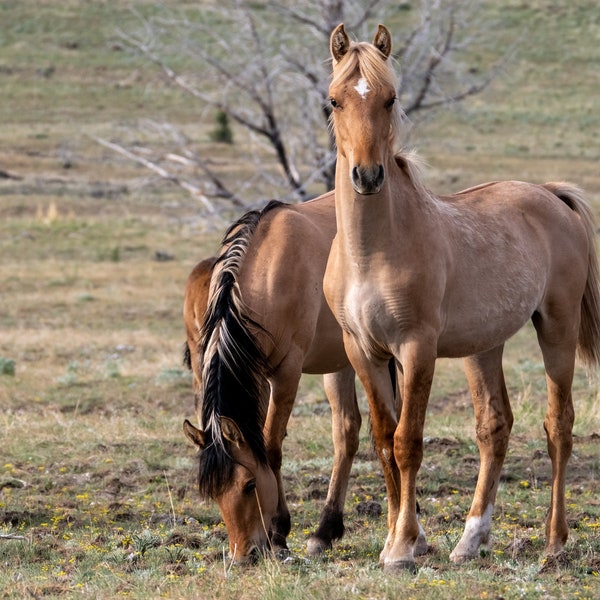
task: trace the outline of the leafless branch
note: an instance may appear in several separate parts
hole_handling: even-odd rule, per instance
[[[159,69],[169,82],[197,101],[201,109],[209,108],[224,112],[235,126],[245,130],[252,147],[260,146],[260,155],[247,156],[244,160],[261,161],[246,182],[236,182],[236,194],[220,171],[192,150],[190,140],[176,141],[180,149],[169,153],[171,168],[191,160],[198,181],[175,174],[159,160],[150,159],[110,141],[115,150],[173,182],[201,196],[216,208],[207,197],[223,199],[240,208],[247,205],[238,196],[242,184],[252,195],[270,185],[304,199],[308,187],[321,180],[327,187],[333,186],[334,144],[328,128],[329,108],[326,101],[330,70],[327,49],[330,30],[341,21],[360,39],[379,22],[386,22],[386,16],[399,9],[397,5],[378,0],[269,0],[261,6],[260,19],[255,4],[248,0],[220,0],[200,7],[193,17],[184,11],[165,9],[157,16],[147,18],[138,14],[142,28],[135,34],[119,32],[125,44]],[[395,54],[402,76],[398,94],[407,114],[424,114],[428,110],[458,102],[479,93],[489,85],[500,69],[502,62],[482,73],[464,62],[464,50],[484,39],[485,24],[476,19],[476,0],[420,0],[419,22],[413,26],[393,31],[399,47]],[[270,165],[264,165],[267,154],[274,156]],[[274,173],[273,165],[279,166],[279,174]],[[414,2],[404,8],[410,11]]]
[[[340,23],[345,22],[347,29],[353,31],[362,27],[367,21],[373,17],[377,7],[382,4],[382,0],[370,0],[366,2],[351,2],[347,0],[318,0],[314,2],[294,3],[294,7],[285,5],[280,2],[270,2],[269,5],[274,9],[280,12],[296,24],[305,25],[318,33],[320,37],[327,39],[334,27]]]
[[[95,136],[95,141],[107,148],[122,155],[135,162],[142,165],[158,175],[162,178],[178,185],[200,200],[211,213],[215,213],[215,208],[208,198],[204,195],[199,187],[172,174],[157,164],[128,150],[120,145]]]
[[[403,108],[407,115],[416,110],[423,108],[424,101],[428,93],[436,71],[450,50],[455,30],[454,16],[453,12],[450,12],[446,32],[437,48],[432,49],[428,64],[421,78],[421,85],[411,104]]]
[[[243,126],[262,135],[268,136],[269,131],[245,117],[239,112],[232,108],[230,104],[217,100],[210,95],[203,92],[191,83],[183,76],[177,73],[147,45],[139,40],[120,32],[122,39],[132,47],[137,49],[146,59],[160,68],[168,79],[190,95],[201,101],[227,113],[230,117]],[[208,56],[206,60],[219,74],[233,82],[244,91],[260,103],[260,98],[257,99],[252,89],[244,85],[219,62]]]

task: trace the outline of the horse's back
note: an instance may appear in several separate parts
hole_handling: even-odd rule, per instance
[[[343,349],[340,330],[324,299],[322,283],[327,259],[336,230],[334,192],[329,193],[308,202],[292,205],[284,205],[264,215],[252,237],[240,275],[240,283],[245,303],[251,314],[269,333],[264,342],[272,364],[278,364],[294,346],[302,355],[304,371],[321,373],[338,370],[347,363]]]
[[[490,266],[487,262],[505,263],[508,256],[516,257],[525,253],[532,268],[538,269],[546,265],[549,269],[556,263],[584,258],[586,263],[589,241],[580,214],[568,200],[553,193],[553,184],[541,185],[515,181],[487,183],[461,192],[455,195],[443,198],[443,202],[457,209],[455,215],[446,220],[449,232],[455,235],[454,242],[460,257],[468,261],[471,255],[486,269]]]
[[[332,192],[305,203],[293,205],[283,205],[265,214],[261,219],[250,242],[241,272],[241,280],[245,285],[245,301],[250,303],[256,290],[262,301],[268,301],[274,297],[282,297],[288,292],[301,293],[302,290],[293,289],[307,276],[311,279],[319,276],[319,272],[323,270],[336,228],[333,196]]]
[[[480,351],[478,347],[469,344],[469,331],[476,331],[478,340],[490,340],[483,346],[499,343],[511,336],[536,312],[544,314],[557,308],[577,314],[587,276],[589,242],[580,217],[569,205],[543,186],[514,181],[507,181],[478,186],[441,200],[451,210],[446,214],[452,256],[443,305],[444,315],[444,329],[440,338],[440,354],[458,356]]]

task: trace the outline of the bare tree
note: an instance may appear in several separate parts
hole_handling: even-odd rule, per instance
[[[496,74],[505,57],[501,57],[493,68],[483,73],[465,63],[466,51],[478,46],[489,32],[481,21],[476,3],[462,0],[421,0],[418,16],[410,3],[391,3],[380,0],[307,0],[251,2],[244,0],[222,0],[204,3],[192,11],[164,9],[148,19],[139,15],[140,28],[135,32],[119,32],[125,43],[159,68],[169,81],[197,101],[200,111],[221,111],[259,147],[269,154],[279,170],[264,168],[264,153],[255,172],[282,195],[287,194],[306,200],[309,187],[319,182],[327,189],[334,187],[335,147],[328,125],[330,111],[327,95],[330,68],[327,59],[329,33],[340,22],[345,22],[348,30],[365,40],[379,22],[400,23],[394,30],[397,50],[394,55],[401,74],[398,95],[407,115],[414,120],[421,113],[462,100],[482,91]],[[234,188],[213,167],[210,160],[194,150],[194,144],[170,124],[154,125],[170,132],[178,148],[151,159],[113,141],[109,143],[153,170],[201,197],[205,205],[218,208],[213,200],[221,199],[240,207],[249,205],[242,195],[252,196],[240,181]],[[175,165],[187,167],[186,176],[171,174]]]

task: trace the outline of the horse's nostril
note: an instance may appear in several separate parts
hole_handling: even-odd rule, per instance
[[[370,194],[377,193],[381,188],[383,184],[385,176],[385,170],[382,164],[364,168],[357,166],[353,167],[351,171],[351,178],[355,190],[362,194]]]

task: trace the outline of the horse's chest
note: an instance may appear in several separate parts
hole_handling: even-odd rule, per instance
[[[342,327],[357,338],[362,339],[370,345],[379,345],[386,346],[390,340],[397,339],[402,330],[412,319],[412,311],[409,305],[402,303],[402,296],[383,287],[364,283],[347,287],[341,311],[341,317]]]

